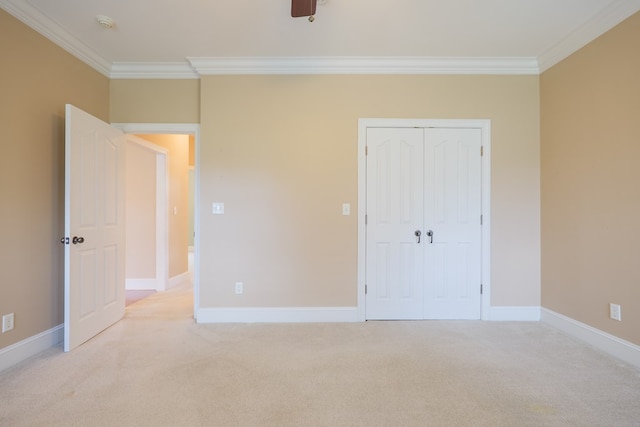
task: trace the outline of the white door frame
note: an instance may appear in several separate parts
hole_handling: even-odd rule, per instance
[[[481,270],[481,276],[483,291],[481,298],[481,320],[490,320],[491,292],[491,167],[491,121],[487,119],[389,119],[360,118],[358,124],[358,238],[357,295],[358,317],[361,322],[366,320],[365,302],[366,252],[366,229],[365,225],[366,203],[366,141],[367,129],[372,127],[397,128],[415,127],[424,128],[473,128],[481,130],[483,153],[481,160],[482,169],[481,176],[481,213],[483,221],[481,233]]]
[[[122,130],[126,133],[139,134],[172,134],[193,135],[195,144],[195,178],[194,211],[194,228],[195,232],[194,243],[194,278],[193,282],[194,302],[193,315],[196,320],[200,305],[199,300],[200,277],[199,266],[199,229],[200,219],[199,208],[200,202],[199,198],[200,142],[200,125],[195,123],[188,123],[184,124],[178,123],[166,123],[162,124],[158,123],[112,123],[112,125]]]
[[[163,291],[167,290],[169,253],[168,250],[168,190],[169,186],[168,181],[168,167],[167,158],[168,150],[133,135],[127,134],[127,141],[135,144],[154,153],[156,158],[155,166],[156,194],[155,219],[156,226],[155,235],[156,239],[155,256],[155,285],[154,287],[156,291]]]

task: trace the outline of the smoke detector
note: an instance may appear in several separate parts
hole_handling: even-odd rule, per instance
[[[97,22],[104,28],[109,29],[113,28],[114,24],[114,23],[113,19],[107,16],[103,15],[97,15],[96,18]]]

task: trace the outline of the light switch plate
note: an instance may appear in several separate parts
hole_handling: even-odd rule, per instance
[[[212,208],[212,213],[217,215],[221,215],[224,214],[224,203],[220,202],[214,202]]]
[[[348,203],[344,203],[342,206],[342,214],[346,216],[350,215],[350,204]]]

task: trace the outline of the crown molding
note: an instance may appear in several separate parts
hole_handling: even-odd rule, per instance
[[[111,63],[70,33],[65,30],[52,20],[47,17],[38,10],[25,1],[9,0],[0,0],[0,7],[16,18],[54,43],[101,73],[108,77],[110,73]]]
[[[199,75],[187,61],[183,62],[114,62],[111,66],[109,77],[113,79],[198,79]]]
[[[275,74],[504,74],[535,75],[540,74],[536,58],[455,58],[433,57],[272,57],[234,57],[204,58],[190,57],[186,58],[200,75]]]
[[[539,69],[541,73],[563,60],[640,10],[640,0],[616,0],[583,25],[569,34],[558,43],[552,46],[538,56]]]

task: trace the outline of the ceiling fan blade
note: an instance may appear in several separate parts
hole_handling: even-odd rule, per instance
[[[316,11],[317,0],[292,0],[291,7],[291,17],[302,17],[315,15]]]

